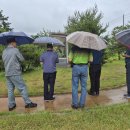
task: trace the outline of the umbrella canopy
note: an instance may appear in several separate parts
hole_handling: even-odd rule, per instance
[[[39,45],[45,45],[49,43],[57,46],[66,46],[63,44],[64,43],[59,40],[55,38],[49,37],[45,36],[47,37],[40,37],[35,39],[33,43]]]
[[[130,29],[128,29],[123,31],[122,31],[116,34],[115,37],[118,42],[123,45],[129,48],[130,48]]]
[[[75,32],[74,32],[67,36],[67,42],[77,46],[81,48],[87,48],[97,50],[101,50],[106,48],[107,47],[104,40],[98,36],[98,35],[87,32],[79,31]]]
[[[5,45],[7,45],[7,39],[9,38],[13,38],[11,37],[15,38],[17,45],[20,45],[32,43],[34,40],[35,39],[33,39],[29,36],[23,32],[17,32],[9,31],[11,32],[6,32],[0,33],[0,44]]]

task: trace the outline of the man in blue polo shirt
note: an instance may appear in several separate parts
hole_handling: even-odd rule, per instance
[[[93,96],[98,96],[99,94],[100,82],[101,68],[101,64],[103,55],[103,51],[92,50],[93,58],[93,62],[90,63],[89,72],[91,85],[90,90],[88,93]]]
[[[56,76],[56,63],[58,63],[59,62],[58,55],[57,53],[53,51],[53,45],[51,44],[47,44],[47,51],[43,53],[40,57],[40,61],[43,65],[43,69],[44,73],[43,71],[44,88],[44,100],[54,100],[55,98],[54,96],[53,98],[54,91],[54,87]],[[49,87],[50,85],[50,89]]]
[[[125,94],[123,95],[127,98],[130,98],[130,49],[127,49],[126,53],[123,55],[125,57],[126,69],[126,78],[127,90],[127,94]]]

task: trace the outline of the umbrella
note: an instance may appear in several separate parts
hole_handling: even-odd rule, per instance
[[[115,37],[118,42],[123,45],[129,48],[130,48],[130,29],[128,29],[123,31],[122,31],[116,34]]]
[[[98,35],[87,32],[79,31],[75,32],[74,32],[67,36],[67,42],[75,45],[81,48],[87,48],[97,50],[101,50],[106,48],[107,47],[104,40],[100,37]]]
[[[66,46],[63,44],[64,43],[59,40],[55,38],[46,36],[44,37],[40,37],[35,39],[33,43],[37,45],[45,45],[49,43],[50,43],[57,46]]]
[[[7,44],[7,39],[13,37],[15,38],[17,45],[28,44],[33,42],[35,40],[33,39],[29,36],[23,32],[17,32],[9,31],[11,32],[6,32],[0,33],[0,44],[5,45]]]

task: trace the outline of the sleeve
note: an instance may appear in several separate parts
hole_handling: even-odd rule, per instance
[[[18,49],[16,49],[16,56],[20,62],[24,61],[25,59],[24,58]]]
[[[44,62],[44,58],[43,57],[45,56],[41,55],[40,58],[40,62]]]
[[[73,58],[73,54],[71,50],[68,57],[68,61],[71,62],[72,62]]]
[[[57,52],[56,55],[56,63],[59,63],[59,58]]]

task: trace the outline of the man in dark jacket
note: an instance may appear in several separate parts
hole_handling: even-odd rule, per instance
[[[91,85],[90,90],[88,93],[93,96],[98,96],[99,94],[100,82],[101,68],[102,63],[101,65],[102,61],[103,51],[92,50],[93,60],[94,61],[90,63],[89,72]]]

